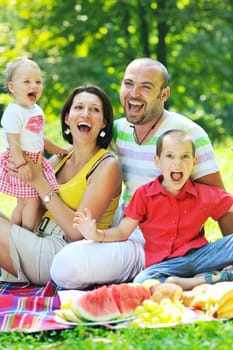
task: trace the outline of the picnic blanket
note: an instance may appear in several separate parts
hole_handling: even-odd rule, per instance
[[[70,328],[73,326],[57,323],[54,319],[54,310],[60,308],[60,299],[58,294],[59,288],[53,281],[49,281],[45,286],[39,286],[27,285],[20,283],[14,283],[0,282],[0,331],[10,332],[16,330],[24,332],[35,332],[49,330],[57,330],[66,328]]]
[[[44,286],[40,286],[28,285],[20,283],[16,283],[0,282],[0,331],[9,332],[16,331],[26,332],[28,333],[51,330],[58,330],[75,327],[79,324],[70,322],[62,322],[58,320],[53,310],[59,309],[61,305],[65,303],[66,300],[80,292],[81,291],[63,290],[60,288],[51,280]],[[198,321],[203,321],[218,320],[213,317],[210,317],[197,311],[188,312],[184,323],[190,323]],[[123,320],[119,323],[113,320],[112,322],[87,322],[83,324],[96,326],[101,325],[112,329],[123,328],[128,326],[127,320]],[[170,326],[168,323],[163,326]]]

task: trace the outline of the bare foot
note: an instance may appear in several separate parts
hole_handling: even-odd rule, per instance
[[[190,290],[194,287],[198,285],[206,283],[205,279],[204,274],[200,274],[195,276],[186,278],[174,276],[171,276],[166,279],[166,282],[173,283],[178,285],[182,287],[183,290]]]

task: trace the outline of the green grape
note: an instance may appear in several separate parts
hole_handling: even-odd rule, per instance
[[[138,318],[137,318],[133,320],[131,324],[133,327],[138,328],[142,328],[142,321]]]
[[[143,314],[145,312],[145,308],[141,305],[140,305],[136,307],[135,312],[137,315]]]
[[[168,323],[172,322],[173,318],[173,315],[171,310],[164,310],[160,315],[160,319],[161,323]]]
[[[159,308],[157,307],[159,306],[158,303],[157,303],[150,299],[146,299],[145,301],[144,299],[142,306],[143,304],[143,306],[147,311],[151,311],[151,312]]]
[[[139,318],[145,321],[150,321],[151,319],[151,313],[146,311],[142,314],[141,314]]]
[[[163,298],[165,299],[162,299],[159,305],[162,307],[167,307],[165,306],[171,307],[169,306],[173,305],[175,304],[170,300],[172,299],[167,298]]]
[[[160,318],[155,316],[151,318],[151,323],[152,325],[156,325],[160,323],[161,323]]]
[[[179,301],[173,302],[169,299],[163,299],[159,304],[150,299],[148,299],[143,302],[143,304],[135,309],[135,312],[137,316],[132,322],[132,326],[135,327],[145,328],[162,324],[174,323],[181,322],[183,313],[185,309],[184,305]]]
[[[155,317],[159,317],[159,315],[161,312],[160,308],[158,306],[158,308],[152,311],[151,314],[152,318]]]

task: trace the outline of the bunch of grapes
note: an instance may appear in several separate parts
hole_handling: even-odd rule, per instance
[[[182,317],[184,313],[185,308],[181,301],[174,302],[167,298],[164,298],[159,304],[151,299],[144,300],[143,304],[135,309],[136,317],[132,322],[132,327],[140,327],[142,328],[154,326],[162,324],[174,323],[178,323],[182,321]]]

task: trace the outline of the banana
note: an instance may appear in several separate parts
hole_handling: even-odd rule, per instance
[[[233,317],[233,282],[220,282],[212,286],[209,289],[206,294],[207,306],[207,310],[208,314],[213,315],[219,318],[229,318]]]
[[[233,308],[231,304],[231,307],[229,309],[223,310],[217,310],[216,317],[219,318],[233,318]]]
[[[59,317],[63,319],[64,321],[75,322],[75,323],[80,322],[80,320],[74,313],[71,309],[67,309],[63,308],[62,309],[54,310],[55,314]]]
[[[72,305],[72,299],[68,299],[65,303],[61,304],[60,309],[54,311],[56,315],[63,319],[64,321],[75,322],[80,322],[80,319],[76,316],[71,307]]]
[[[232,298],[230,298],[220,305],[218,305],[216,312],[216,317],[219,318],[232,318],[233,316],[233,296],[230,297]]]

